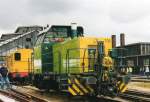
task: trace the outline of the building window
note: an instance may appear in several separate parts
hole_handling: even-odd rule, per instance
[[[149,54],[149,47],[147,43],[146,48],[146,54]]]
[[[150,54],[150,45],[148,45],[148,54]]]
[[[145,59],[144,60],[144,65],[149,65],[149,59],[147,58]]]
[[[130,66],[134,66],[134,60],[127,60],[127,65]]]
[[[145,47],[146,46],[142,45],[142,54],[145,54]]]

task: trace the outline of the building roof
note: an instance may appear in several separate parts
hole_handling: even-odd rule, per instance
[[[2,36],[14,35],[18,35],[22,33],[4,33],[6,34],[2,34]]]
[[[126,44],[125,47],[130,46],[138,45],[145,44],[149,44],[150,46],[150,42],[136,42],[138,43],[134,43]],[[118,46],[116,47],[120,47],[122,46]]]
[[[5,44],[9,43],[15,40],[27,35],[33,32],[34,32],[36,31],[31,31],[26,33],[19,35],[21,36],[12,37],[14,38],[8,39],[6,40],[1,42],[0,45],[1,46]]]
[[[19,29],[26,28],[43,28],[43,26],[35,25],[31,25],[33,26],[21,26],[17,27],[17,30],[16,28],[15,33],[17,33]]]
[[[0,42],[6,41],[4,39],[0,39]]]
[[[5,40],[10,39],[19,35],[22,35],[19,33],[5,33],[7,34],[2,34],[0,38],[1,39]]]

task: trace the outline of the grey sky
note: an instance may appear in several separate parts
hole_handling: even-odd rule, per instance
[[[0,0],[1,1],[0,6],[0,33],[5,33],[14,32],[17,26],[22,25],[42,25],[51,24],[49,25],[58,24],[70,24],[71,22],[75,22],[81,25],[85,28],[85,33],[89,36],[109,36],[112,34],[118,34],[122,32],[126,33],[126,39],[127,43],[143,41],[149,42],[150,32],[150,0]]]

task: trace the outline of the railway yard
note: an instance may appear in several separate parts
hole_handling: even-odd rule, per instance
[[[123,33],[120,34],[120,45],[116,47],[116,35],[112,35],[111,37],[88,37],[84,36],[84,28],[81,26],[79,26],[75,23],[71,23],[71,25],[52,25],[50,28],[49,26],[42,28],[41,26],[25,27],[18,27],[15,33],[17,33],[14,37],[14,34],[10,39],[10,35],[5,35],[5,40],[1,42],[0,47],[0,66],[1,64],[0,73],[1,74],[0,81],[0,102],[150,102],[150,80],[145,75],[150,74],[144,71],[149,70],[150,62],[150,43],[137,43],[133,44],[125,45],[125,34]],[[9,36],[7,39],[6,40],[6,36]],[[6,81],[8,77],[9,81]],[[18,33],[23,33],[19,35]]]
[[[1,0],[0,7],[0,84],[0,102],[150,102],[150,39],[149,41],[150,33],[150,0]]]

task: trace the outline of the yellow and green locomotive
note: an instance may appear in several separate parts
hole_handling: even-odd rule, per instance
[[[34,48],[34,78],[33,83],[36,87],[40,89],[66,91],[73,95],[115,95],[120,92],[124,92],[126,89],[127,82],[124,82],[124,80],[125,76],[117,76],[115,69],[113,65],[113,61],[109,54],[111,54],[109,52],[112,48],[112,43],[111,38],[98,38],[84,37],[83,34],[83,28],[74,24],[71,26],[52,26],[48,31],[41,35],[37,41],[36,45]]]

